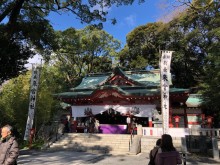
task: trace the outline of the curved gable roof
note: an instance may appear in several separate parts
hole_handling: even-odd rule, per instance
[[[70,89],[73,90],[73,91],[81,89],[95,89],[98,87],[107,85],[111,85],[111,82],[110,82],[114,77],[119,75],[120,76],[122,77],[133,84],[132,86],[152,87],[159,87],[160,85],[160,74],[159,70],[148,71],[144,70],[140,71],[123,71],[118,67],[116,67],[112,73],[95,74],[91,74],[83,78],[81,83],[77,87]],[[168,79],[169,79],[170,85],[172,85],[171,78],[171,74]]]
[[[72,89],[72,90],[83,89],[94,89],[105,81],[109,76],[110,75],[106,75],[102,74],[104,75],[90,75],[86,77],[83,78],[82,81],[77,87],[73,88]]]

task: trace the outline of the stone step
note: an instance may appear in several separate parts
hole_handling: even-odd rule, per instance
[[[119,147],[117,148],[113,147],[113,148],[109,146],[73,146],[69,145],[65,146],[59,145],[61,146],[51,147],[50,150],[62,150],[64,149],[78,151],[95,151],[99,152],[100,150],[100,153],[107,153],[111,151],[114,152],[112,151],[117,152],[125,152],[123,153],[129,152],[129,148],[123,148]]]
[[[79,146],[86,146],[90,147],[95,146],[106,146],[114,148],[129,148],[129,145],[122,145],[118,144],[120,145],[112,144],[105,144],[101,145],[90,143],[82,143],[84,144],[79,143],[65,144],[56,143],[50,146],[52,147],[67,146],[72,146],[70,147]]]
[[[92,145],[105,146],[103,145],[112,146],[124,146],[122,147],[127,146],[129,146],[129,143],[125,144],[122,144],[118,143],[120,144],[108,143],[99,143],[101,144],[93,143],[68,143],[70,144],[66,143],[55,143],[51,146],[60,145],[77,145],[81,144],[86,145]]]
[[[106,140],[102,141],[104,140],[100,141],[88,141],[74,140],[69,140],[71,141],[67,140],[63,140],[56,142],[59,143],[65,144],[78,143],[83,143],[81,142],[86,143],[92,143],[103,144],[107,144],[105,143],[110,144],[126,144],[130,141],[128,140],[129,141],[122,140],[124,141],[120,140],[122,141],[114,141],[116,140],[112,141],[104,141]]]
[[[146,153],[148,153],[149,155],[151,148],[152,150],[155,145],[157,140],[158,139],[162,137],[149,137],[149,136],[147,137],[143,136],[141,140],[141,152]],[[175,148],[179,151],[181,151],[181,145],[182,147],[181,138],[179,137],[173,137],[173,144]]]
[[[119,134],[113,134],[115,135],[109,134],[82,134],[84,133],[81,134],[77,133],[79,134],[75,133],[70,133],[72,134],[69,133],[64,135],[66,137],[95,137],[93,138],[99,137],[103,137],[104,139],[104,137],[119,138],[125,138],[129,137],[130,139],[130,135],[124,134],[125,135]]]
[[[66,134],[60,138],[57,142],[50,146],[49,150],[68,150],[81,151],[101,153],[108,153],[112,152],[117,153],[121,153],[125,154],[129,152],[129,147],[130,135],[126,135],[114,134],[115,135],[109,134],[91,134],[76,133],[72,134]]]
[[[112,139],[123,140],[130,139],[130,137],[107,137],[109,136],[103,137],[82,137],[78,136],[80,137],[75,136],[69,137],[70,136],[65,136],[60,139],[69,139],[67,140],[76,139],[92,139],[96,140],[103,139],[111,140]]]
[[[130,139],[100,139],[100,140],[86,139],[82,140],[84,139],[60,139],[60,141],[67,142],[78,142],[76,141],[81,142],[98,142],[102,141],[109,142],[115,142],[115,143],[119,142],[130,141]]]

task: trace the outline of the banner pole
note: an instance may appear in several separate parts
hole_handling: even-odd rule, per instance
[[[161,98],[161,107],[163,122],[162,126],[163,130],[163,134],[167,134],[169,131],[169,95],[169,86],[171,82],[171,78],[170,69],[172,53],[173,51],[162,50],[161,52],[160,67],[160,76]]]
[[[32,65],[32,73],[31,77],[30,92],[29,100],[28,115],[26,126],[24,137],[24,140],[28,140],[30,137],[31,132],[33,125],[35,113],[36,107],[37,92],[39,84],[40,74],[40,68],[33,64]]]

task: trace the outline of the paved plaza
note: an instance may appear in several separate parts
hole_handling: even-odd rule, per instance
[[[87,165],[91,164],[98,165],[147,165],[149,161],[148,156],[147,154],[143,153],[136,155],[131,155],[101,154],[97,154],[84,152],[64,151],[49,152],[47,151],[24,151],[26,152],[21,152],[21,156],[20,154],[18,161],[18,164],[31,165]],[[212,158],[193,156],[191,156],[187,158],[187,165],[204,165],[208,164],[215,165],[219,165],[220,161],[213,160]]]

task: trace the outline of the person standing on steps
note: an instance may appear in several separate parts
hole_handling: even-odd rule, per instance
[[[12,127],[9,125],[5,125],[4,127],[3,125],[1,132],[0,149],[0,165],[16,165],[17,163],[17,159],[19,154],[19,150],[17,140],[16,142],[15,137],[12,136]]]

